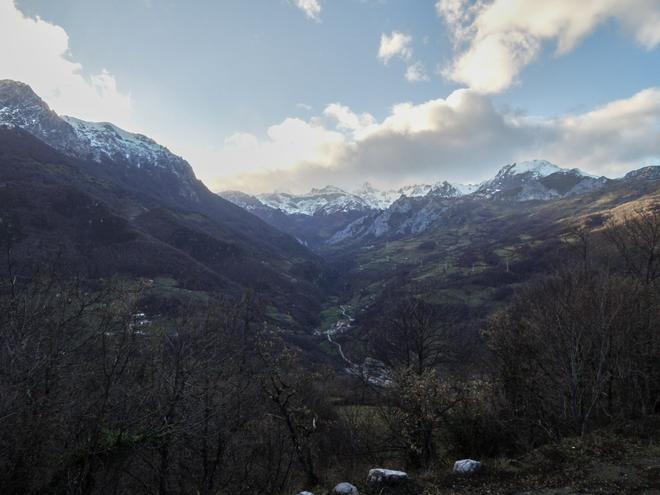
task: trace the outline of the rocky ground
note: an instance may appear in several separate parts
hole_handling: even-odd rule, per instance
[[[425,495],[475,494],[551,495],[596,494],[629,494],[660,495],[660,444],[657,439],[632,440],[614,435],[594,435],[584,439],[569,439],[555,445],[542,447],[519,459],[485,461],[482,473],[471,476],[446,475],[436,479],[429,479]]]

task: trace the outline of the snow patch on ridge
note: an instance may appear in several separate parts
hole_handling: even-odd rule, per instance
[[[167,168],[171,165],[172,153],[165,147],[157,143],[150,138],[141,134],[130,133],[110,123],[104,122],[89,122],[68,116],[63,116],[62,119],[72,126],[78,136],[87,142],[93,151],[95,159],[99,160],[103,153],[110,157],[129,161],[139,168],[143,166],[153,166],[163,168]],[[178,174],[179,170],[173,167],[172,171]]]
[[[320,189],[312,189],[309,193],[298,195],[287,193],[271,193],[258,195],[257,198],[265,205],[272,208],[278,209],[290,215],[297,214],[311,216],[318,214],[322,214],[329,215],[337,213],[356,211],[367,211],[371,209],[370,204],[359,196],[345,191],[334,186],[327,186]]]

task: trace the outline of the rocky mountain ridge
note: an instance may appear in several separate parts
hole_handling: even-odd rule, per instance
[[[68,156],[98,164],[116,176],[120,175],[133,181],[136,176],[150,176],[147,182],[156,180],[162,184],[166,184],[178,196],[197,201],[195,188],[197,180],[189,163],[185,160],[150,138],[141,134],[128,132],[108,122],[88,122],[74,117],[57,115],[27,84],[11,80],[0,80],[0,124],[7,126],[14,126],[25,130],[50,146]]]
[[[431,184],[416,184],[404,186],[395,190],[379,190],[368,182],[352,192],[331,185],[302,194],[282,193],[266,193],[253,196],[235,191],[225,191],[218,194],[248,210],[258,209],[259,205],[278,210],[288,215],[328,215],[340,212],[386,210],[403,198],[456,198],[473,195],[484,198],[518,201],[543,200],[579,194],[597,189],[607,182],[607,178],[594,176],[576,168],[570,169],[562,168],[545,160],[532,160],[504,165],[494,177],[479,184],[455,184],[444,180]]]
[[[461,201],[491,201],[513,203],[529,201],[544,201],[584,194],[601,189],[611,183],[611,179],[592,175],[575,168],[563,168],[544,160],[531,160],[504,165],[492,178],[477,185],[454,184],[447,181],[439,181],[434,184],[418,184],[405,186],[397,190],[380,191],[367,182],[352,193],[333,186],[313,190],[306,194],[274,193],[253,196],[234,191],[221,192],[221,196],[255,214],[275,226],[316,247],[340,244],[360,238],[379,238],[386,235],[413,235],[421,233],[440,218],[447,207]],[[333,231],[328,224],[331,217]]]

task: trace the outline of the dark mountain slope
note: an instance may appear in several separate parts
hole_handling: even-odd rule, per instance
[[[199,186],[197,208],[173,207],[169,197],[161,201],[153,195],[143,193],[136,187],[128,187],[97,164],[64,155],[20,128],[0,126],[0,208],[4,229],[4,244],[10,232],[17,242],[12,251],[17,265],[27,267],[37,262],[58,264],[92,277],[106,277],[115,274],[144,277],[168,276],[175,279],[183,287],[200,290],[218,290],[237,294],[243,289],[254,288],[263,298],[300,322],[313,321],[320,294],[314,283],[321,272],[321,263],[294,240]]]
[[[95,180],[124,193],[131,193],[141,202],[181,210],[188,210],[204,214],[223,227],[230,236],[242,236],[241,240],[252,243],[255,250],[265,249],[269,253],[285,257],[296,256],[309,259],[314,259],[308,251],[288,235],[266,225],[242,209],[210,192],[201,181],[197,180],[188,162],[146,136],[129,133],[109,123],[92,123],[69,117],[60,117],[24,83],[8,80],[0,81],[0,122],[23,129],[64,154],[75,159]]]

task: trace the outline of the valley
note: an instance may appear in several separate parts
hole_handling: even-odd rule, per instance
[[[384,309],[410,295],[438,304],[450,306],[461,313],[462,334],[476,340],[490,313],[505,306],[518,289],[535,278],[558,269],[573,250],[572,246],[581,231],[600,233],[607,225],[633,212],[660,203],[660,166],[645,167],[616,180],[591,176],[576,169],[564,169],[542,160],[504,166],[492,179],[471,187],[463,186],[462,192],[446,182],[383,192],[368,188],[370,196],[388,197],[388,203],[374,203],[357,191],[352,194],[332,186],[301,195],[263,195],[259,197],[220,192],[224,197],[295,237],[325,259],[331,271],[336,272],[331,291],[335,296],[325,303],[326,312],[338,315],[325,326],[345,322],[339,311],[345,303],[352,308],[355,319],[353,332],[348,336],[340,332],[337,338],[360,359],[369,359],[362,340],[366,328],[373,326]],[[275,201],[284,198],[284,205]]]
[[[381,191],[367,183],[351,192],[329,185],[304,194],[212,192],[197,178],[188,162],[146,136],[130,133],[110,123],[95,123],[58,115],[26,84],[0,80],[0,245],[3,257],[0,297],[0,392],[9,399],[0,409],[0,485],[12,493],[230,493],[238,485],[246,493],[278,494],[311,487],[321,494],[343,480],[361,480],[372,466],[406,469],[403,489],[362,484],[366,494],[540,493],[549,485],[563,493],[600,486],[603,494],[648,489],[655,482],[658,394],[658,284],[660,273],[660,166],[645,166],[617,178],[600,177],[540,160],[509,163],[479,184],[455,184],[444,180]],[[453,460],[479,457],[487,468],[469,476],[451,473]],[[582,469],[589,474],[580,484],[573,481]],[[607,476],[612,468],[631,478]]]
[[[520,286],[560,265],[574,234],[582,229],[597,232],[616,218],[659,202],[660,167],[644,167],[618,179],[592,176],[574,168],[563,168],[544,160],[508,164],[482,184],[453,184],[439,178],[434,184],[415,184],[381,192],[368,183],[350,193],[332,185],[303,194],[273,193],[251,196],[234,190],[214,195],[197,180],[187,162],[145,136],[130,134],[109,123],[90,123],[71,117],[59,117],[26,85],[6,80],[0,83],[0,133],[4,187],[3,223],[15,230],[10,239],[16,262],[46,262],[58,256],[69,267],[97,278],[113,274],[167,282],[149,282],[144,304],[153,313],[166,312],[182,304],[203,304],[216,290],[236,296],[248,288],[262,298],[271,321],[312,349],[317,358],[341,368],[347,353],[359,360],[372,359],[365,348],[365,335],[385,308],[410,295],[460,312],[462,333],[476,339],[489,314],[506,304]],[[313,329],[318,328],[332,345],[324,347]]]
[[[660,495],[660,0],[195,0],[0,0],[0,495]]]

